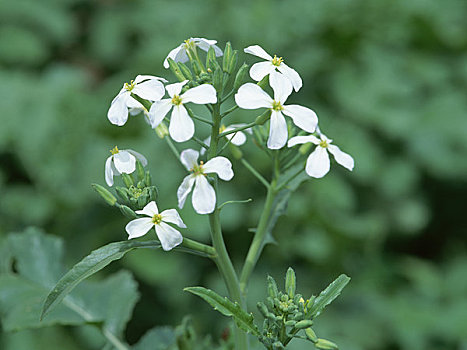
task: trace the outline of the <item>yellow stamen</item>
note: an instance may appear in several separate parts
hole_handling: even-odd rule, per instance
[[[196,175],[205,175],[203,171],[203,166],[204,162],[202,161],[201,160],[199,165],[195,165],[192,169],[189,170],[191,171]]]
[[[131,79],[130,84],[126,83],[124,84],[124,88],[128,91],[132,91],[136,85],[136,84],[133,79],[132,81]]]
[[[321,140],[319,144],[319,146],[323,148],[327,148],[329,145],[327,141],[328,140]]]
[[[152,222],[155,224],[160,224],[162,220],[162,216],[159,214],[155,214],[152,219]]]
[[[118,152],[119,154],[119,150],[117,146],[114,147],[114,148],[110,150],[110,153],[113,155],[117,154]]]
[[[275,111],[282,111],[284,109],[280,102],[274,100],[272,104],[272,109]]]
[[[174,95],[171,101],[173,105],[178,105],[182,104],[182,100],[178,95]]]
[[[279,67],[283,61],[284,61],[282,57],[277,57],[275,54],[274,57],[272,61],[272,64],[275,66]]]

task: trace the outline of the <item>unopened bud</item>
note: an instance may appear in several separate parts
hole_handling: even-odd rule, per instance
[[[235,159],[241,159],[243,157],[243,153],[238,146],[231,144],[230,147],[229,147],[232,154]]]
[[[312,326],[313,324],[314,323],[310,320],[303,320],[298,322],[297,322],[295,326],[296,329],[304,329]]]
[[[220,68],[216,68],[214,72],[212,80],[212,84],[218,93],[219,93],[222,91],[223,85],[223,73],[221,69]]]
[[[152,179],[151,175],[149,171],[146,171],[144,179],[145,185],[148,187],[152,185]]]
[[[150,186],[149,189],[149,197],[150,201],[156,201],[157,196],[158,194],[157,187],[153,186]]]
[[[307,328],[305,331],[305,333],[308,339],[314,343],[315,343],[319,340],[318,339],[313,329],[311,328]]]
[[[238,59],[238,51],[236,50],[234,50],[231,56],[231,58],[228,69],[227,73],[230,74],[234,71],[237,65]]]
[[[192,63],[192,67],[193,71],[197,77],[198,76],[203,72],[203,69],[198,61],[194,60],[190,63]]]
[[[122,173],[122,178],[124,183],[127,188],[129,188],[134,185],[134,181],[132,176],[130,174]]]
[[[323,339],[319,338],[315,344],[315,347],[322,350],[337,350],[338,348],[338,346],[334,343],[325,339]]]
[[[117,200],[115,196],[105,188],[102,186],[98,184],[92,184],[93,189],[110,205],[113,206],[116,204]]]
[[[178,62],[178,66],[184,77],[185,77],[190,80],[193,80],[193,78],[192,74],[190,70],[184,63],[180,62]]]
[[[136,173],[139,180],[143,180],[144,179],[145,173],[144,168],[142,164],[138,159],[136,162]]]
[[[295,294],[296,286],[296,278],[294,270],[293,270],[290,266],[286,274],[285,289],[286,292],[290,298],[294,298]]]
[[[229,73],[229,66],[231,61],[232,55],[232,48],[230,42],[227,42],[225,48],[223,58],[223,66],[222,68],[224,72]]]
[[[128,192],[127,188],[121,187],[116,187],[115,189],[117,194],[124,202],[128,202],[129,201]]]
[[[168,57],[168,61],[170,69],[181,83],[182,82],[187,79],[186,78],[181,71],[178,65],[173,59],[169,58]]]
[[[297,322],[293,320],[289,320],[285,322],[285,326],[291,327],[296,326]]]
[[[119,208],[123,215],[130,219],[133,219],[137,217],[136,213],[131,209],[128,206],[124,205],[119,205]]]
[[[233,88],[235,91],[244,83],[249,67],[245,62],[240,68],[237,73],[235,78]]]
[[[256,126],[257,125],[262,125],[268,121],[270,117],[271,113],[271,110],[269,109],[255,119]]]
[[[162,139],[167,136],[169,135],[169,131],[165,122],[161,122],[155,129],[157,136]]]
[[[257,305],[258,310],[259,310],[264,317],[268,317],[267,316],[269,312],[269,311],[264,303],[260,302],[258,302]]]
[[[257,83],[257,85],[261,87],[263,89],[265,89],[269,84],[269,74],[265,76],[262,80]]]
[[[309,142],[304,144],[299,147],[299,153],[302,154],[308,154],[313,144]]]
[[[267,278],[268,290],[268,294],[270,298],[277,298],[278,294],[278,290],[277,285],[273,277],[269,276]]]

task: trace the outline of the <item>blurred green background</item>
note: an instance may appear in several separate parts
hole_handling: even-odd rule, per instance
[[[272,54],[276,53],[301,74],[305,87],[289,100],[306,105],[317,111],[322,130],[357,161],[352,173],[334,164],[325,179],[306,181],[292,198],[286,215],[280,219],[274,233],[279,245],[267,247],[250,284],[250,309],[265,295],[265,278],[268,273],[281,281],[288,266],[295,266],[301,294],[317,293],[341,272],[353,277],[350,284],[316,324],[317,334],[339,343],[342,349],[467,350],[467,223],[465,201],[467,197],[467,1],[410,0],[234,1],[74,0],[21,0],[0,2],[0,238],[33,224],[65,239],[68,250],[66,261],[69,267],[94,249],[109,242],[124,240],[126,219],[103,203],[89,185],[94,182],[104,184],[104,163],[112,147],[131,148],[146,155],[160,192],[159,204],[163,208],[176,207],[175,190],[186,173],[140,116],[131,118],[123,128],[111,125],[105,116],[110,103],[123,83],[142,73],[175,78],[161,66],[166,54],[186,38],[199,36],[218,40],[221,47],[229,40],[236,50],[258,43]],[[177,325],[188,311],[192,313],[198,331],[218,339],[229,322],[201,301],[181,291],[184,286],[204,285],[226,294],[214,265],[202,258],[175,253],[137,251],[109,267],[101,276],[123,268],[134,272],[141,295],[126,333],[129,343],[135,343],[147,329],[157,325]],[[234,180],[222,186],[222,199],[257,199],[251,204],[228,207],[223,213],[226,242],[237,267],[241,265],[252,235],[246,230],[255,225],[264,191],[237,161]],[[82,335],[80,328],[57,328],[0,334],[0,348],[9,350],[36,349],[97,349],[97,345]],[[196,216],[189,204],[182,212],[191,237],[208,242],[207,218]],[[262,172],[268,173],[269,162],[250,142],[243,152]],[[251,120],[255,113],[240,112],[229,117],[232,122]],[[241,54],[240,61],[255,62],[254,57]],[[208,132],[198,125],[202,137]],[[306,348],[297,343],[292,349]]]

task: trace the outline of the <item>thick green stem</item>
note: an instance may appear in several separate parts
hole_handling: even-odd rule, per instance
[[[268,224],[273,204],[277,194],[276,185],[276,180],[274,179],[268,188],[266,200],[254,237],[249,249],[241,274],[240,281],[240,288],[243,295],[245,296],[249,278],[258,260],[264,246],[264,241],[266,237]]]
[[[213,213],[209,214],[209,220],[211,231],[212,244],[218,256],[214,259],[223,278],[227,288],[230,297],[233,301],[238,302],[244,309],[245,305],[240,289],[238,278],[226,248],[223,238],[219,214],[220,214],[219,208],[216,208]],[[219,103],[214,105],[212,114],[213,120],[213,124],[211,134],[211,141],[208,153],[208,159],[215,157],[217,153],[219,129],[221,120],[220,113],[220,106]],[[235,336],[235,348],[238,350],[247,350],[249,349],[247,334],[237,327],[235,326],[234,330]],[[214,188],[217,194],[217,179],[214,179]]]
[[[196,241],[184,237],[183,241],[181,245],[181,246],[186,248],[200,253],[204,255],[204,254],[212,258],[216,258],[217,256],[215,249],[212,247]]]

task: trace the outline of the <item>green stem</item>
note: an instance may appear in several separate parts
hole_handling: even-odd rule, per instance
[[[304,168],[302,167],[300,167],[299,170],[294,173],[290,176],[284,181],[280,184],[278,185],[277,190],[278,191],[285,187],[287,185],[295,178],[300,174],[303,172]]]
[[[240,290],[238,278],[226,248],[223,238],[220,220],[220,212],[219,208],[216,208],[213,213],[209,214],[209,220],[211,231],[212,244],[218,256],[214,259],[223,278],[227,288],[230,297],[233,301],[237,302],[245,309],[245,304]],[[213,124],[211,132],[211,141],[208,153],[208,159],[215,157],[217,153],[219,129],[221,120],[220,113],[220,104],[218,103],[213,106],[213,111],[212,115],[213,119]],[[235,325],[234,331],[235,335],[235,348],[238,350],[248,350],[248,341],[247,334]],[[214,188],[217,195],[217,177],[214,180]]]
[[[223,113],[221,114],[221,118],[223,118],[232,112],[239,108],[239,107],[240,106],[236,105],[227,110]]]
[[[207,149],[205,150],[209,149],[209,146],[201,140],[198,138],[194,136],[192,139],[201,146],[201,147]]]
[[[244,166],[267,188],[271,187],[270,186],[270,185],[266,179],[247,161],[243,158],[242,157],[241,161]]]
[[[274,179],[268,189],[266,200],[253,240],[251,244],[241,273],[240,282],[240,289],[245,296],[249,278],[260,256],[264,246],[264,241],[266,237],[268,224],[273,204],[277,194],[276,185],[276,180]]]
[[[216,250],[211,246],[206,245],[202,243],[192,240],[188,238],[184,237],[181,246],[186,248],[197,252],[202,253],[202,255],[206,255],[212,258],[216,258],[217,257]]]
[[[192,110],[190,108],[186,107],[186,109],[191,118],[202,122],[212,126],[213,124],[212,122],[204,118],[198,116],[194,114]]]
[[[255,123],[257,122],[254,122],[247,124],[241,127],[236,128],[228,131],[226,131],[220,134],[218,134],[218,137],[221,138],[227,135],[234,133],[236,133],[243,130],[250,128],[258,124]]]
[[[173,143],[169,136],[165,136],[164,138],[166,142],[170,149],[178,160],[180,160],[180,154]]]

